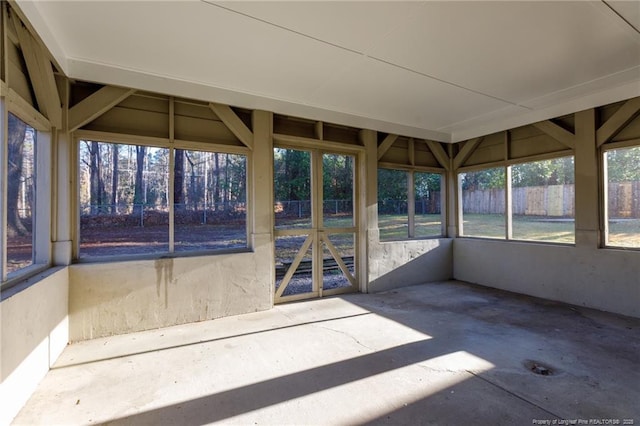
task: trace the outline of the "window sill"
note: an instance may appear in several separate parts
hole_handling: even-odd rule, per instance
[[[5,282],[3,282],[0,288],[0,300],[5,300],[33,285],[56,272],[61,270],[67,266],[57,266],[53,267],[50,265],[38,264],[36,265],[32,265],[22,270],[15,276]]]
[[[73,262],[76,264],[109,263],[146,260],[156,260],[182,258],[213,256],[234,254],[247,253],[253,253],[254,251],[246,247],[242,247],[213,251],[209,250],[186,252],[163,253],[119,255],[109,256],[94,256],[80,257]]]

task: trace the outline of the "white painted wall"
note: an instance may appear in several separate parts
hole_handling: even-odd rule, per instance
[[[459,238],[453,241],[453,277],[456,279],[510,291],[640,318],[640,251],[584,248],[569,246]]]
[[[0,425],[8,424],[22,407],[68,343],[68,268],[54,269],[38,275],[24,285],[28,287],[21,291],[17,288],[8,290],[3,296],[4,300],[0,304],[0,399],[1,403],[0,414]]]
[[[195,257],[72,265],[70,269],[69,307],[70,341],[76,341],[217,318],[268,309],[272,307],[271,268],[271,246],[268,242],[258,246],[254,252]]]

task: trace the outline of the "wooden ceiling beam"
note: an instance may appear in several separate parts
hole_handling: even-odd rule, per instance
[[[478,146],[483,139],[483,137],[479,137],[470,140],[466,142],[462,148],[455,157],[453,161],[453,169],[455,170],[464,164],[464,163],[471,155]]]
[[[52,126],[60,129],[62,125],[62,108],[53,70],[51,63],[38,43],[31,35],[16,15],[12,13],[12,18],[20,46],[29,76],[30,81],[34,91],[39,111],[48,118]]]
[[[388,134],[383,141],[378,147],[377,155],[377,159],[380,160],[384,155],[397,139],[399,135],[392,134]]]
[[[450,170],[450,158],[440,143],[428,140],[425,141],[429,149],[436,159],[440,165],[446,170]]]
[[[596,135],[597,146],[599,147],[608,142],[620,132],[629,122],[633,120],[640,111],[640,98],[636,98],[629,100],[597,130]]]
[[[236,137],[247,147],[253,151],[254,137],[253,133],[230,107],[226,105],[215,103],[209,103],[209,107]]]
[[[134,93],[137,90],[110,86],[105,86],[81,101],[77,104],[70,108],[68,116],[69,125],[69,131],[74,131],[91,122],[115,106]]]
[[[549,120],[532,124],[536,128],[569,148],[574,149],[575,147],[575,135]]]

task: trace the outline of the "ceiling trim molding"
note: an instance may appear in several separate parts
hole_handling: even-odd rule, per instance
[[[271,111],[278,114],[287,115],[364,129],[369,129],[423,139],[429,139],[441,142],[450,142],[450,137],[448,133],[419,128],[399,123],[393,123],[378,119],[329,109],[318,106],[298,104],[284,99],[269,98],[261,95],[231,90],[213,86],[200,82],[190,81],[169,76],[148,73],[143,71],[124,68],[76,58],[68,58],[69,77],[75,79],[99,82],[103,84],[126,87],[174,96],[194,99],[250,109],[257,109]]]

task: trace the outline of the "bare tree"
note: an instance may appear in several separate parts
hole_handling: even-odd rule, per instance
[[[22,178],[24,141],[26,133],[27,125],[19,119],[11,114],[9,114],[8,131],[8,180],[7,185],[8,189],[7,196],[7,233],[8,237],[13,237],[27,235],[29,231],[26,228],[19,217],[18,202],[21,178]]]
[[[136,172],[134,188],[134,213],[140,214],[142,210],[142,205],[144,202],[143,176],[145,155],[146,155],[146,146],[136,146]]]
[[[219,154],[214,152],[214,171],[213,169],[214,177],[214,185],[213,196],[214,210],[217,211],[218,209],[218,204],[220,201],[220,169]]]
[[[105,205],[105,197],[104,182],[102,176],[102,171],[100,149],[100,143],[93,141],[87,143],[90,159],[89,167],[90,171],[90,203],[92,207],[92,215],[100,211],[100,206]]]
[[[118,171],[118,167],[119,145],[113,143],[112,148],[112,167],[113,171],[112,175],[111,202],[111,213],[116,215],[117,211],[116,206],[118,199],[117,195],[118,187],[118,178],[119,180]]]
[[[176,210],[181,210],[185,208],[184,183],[184,171],[185,155],[185,151],[181,149],[175,149],[174,168],[174,204]]]

